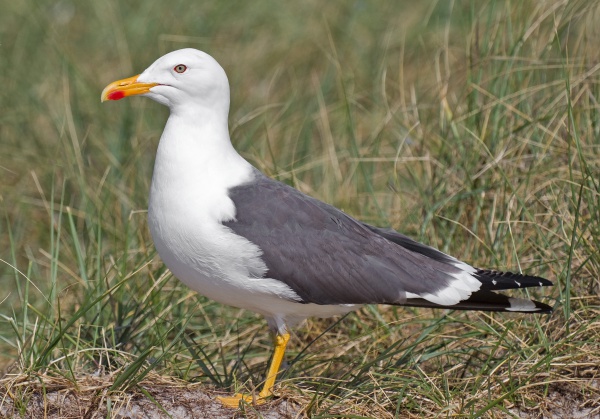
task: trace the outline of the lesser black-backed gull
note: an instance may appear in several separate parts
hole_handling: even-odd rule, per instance
[[[219,302],[263,314],[275,335],[275,352],[268,370],[265,383],[257,398],[259,402],[270,396],[289,337],[288,329],[310,316],[327,317],[346,313],[366,304],[382,304],[474,310],[527,312],[550,312],[549,305],[527,299],[512,298],[493,292],[497,290],[552,285],[550,281],[539,277],[477,269],[431,247],[419,243],[393,230],[377,228],[356,220],[334,207],[306,195],[289,186],[266,177],[238,154],[231,144],[228,127],[230,96],[228,79],[222,67],[208,54],[194,49],[181,49],[161,57],[140,75],[112,83],[102,91],[102,100],[116,100],[133,95],[144,95],[170,108],[170,114],[158,146],[149,198],[148,223],[158,253],[171,272],[190,288]],[[226,406],[237,406],[240,399],[251,400],[248,395],[219,398]]]

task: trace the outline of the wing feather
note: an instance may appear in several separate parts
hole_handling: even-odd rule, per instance
[[[222,223],[261,248],[263,259],[268,269],[266,275],[286,284],[299,295],[304,303],[327,304],[366,304],[375,303],[491,310],[532,311],[524,305],[516,305],[515,300],[489,291],[495,290],[553,284],[548,280],[538,277],[476,269],[431,247],[419,243],[393,230],[374,227],[356,220],[334,207],[306,195],[284,184],[271,179],[256,171],[254,181],[229,189],[229,195],[236,208],[236,218]],[[547,311],[547,306],[536,302],[536,310]]]

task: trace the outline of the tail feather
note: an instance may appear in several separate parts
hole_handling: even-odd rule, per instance
[[[551,313],[553,308],[546,304],[536,301],[527,299],[515,298],[489,291],[478,291],[471,294],[469,298],[454,305],[449,306],[439,305],[421,298],[409,298],[401,305],[408,306],[418,307],[441,308],[464,310],[501,311],[536,313]]]

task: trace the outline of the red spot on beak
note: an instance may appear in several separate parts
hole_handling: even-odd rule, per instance
[[[110,100],[119,100],[126,96],[124,92],[120,90],[116,90],[108,94],[107,99]]]

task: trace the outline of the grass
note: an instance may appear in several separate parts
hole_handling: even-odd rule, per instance
[[[0,18],[0,104],[0,213],[0,354],[4,375],[0,409],[10,405],[14,415],[26,415],[33,399],[57,394],[91,395],[87,413],[102,408],[109,417],[134,393],[158,403],[156,388],[168,387],[250,391],[261,384],[271,348],[266,326],[259,316],[209,301],[179,284],[161,264],[147,231],[145,211],[155,149],[168,111],[145,99],[100,105],[99,93],[108,82],[137,73],[166,51],[190,46],[208,51],[226,68],[232,86],[231,135],[237,149],[261,170],[372,224],[390,226],[477,266],[536,274],[554,280],[554,288],[530,292],[556,308],[550,317],[369,306],[341,319],[311,319],[293,335],[277,393],[311,417],[501,417],[556,414],[568,417],[571,408],[591,414],[599,414],[600,316],[600,164],[598,7],[591,1],[321,2],[282,4],[266,2],[79,2],[25,2],[5,3]]]

